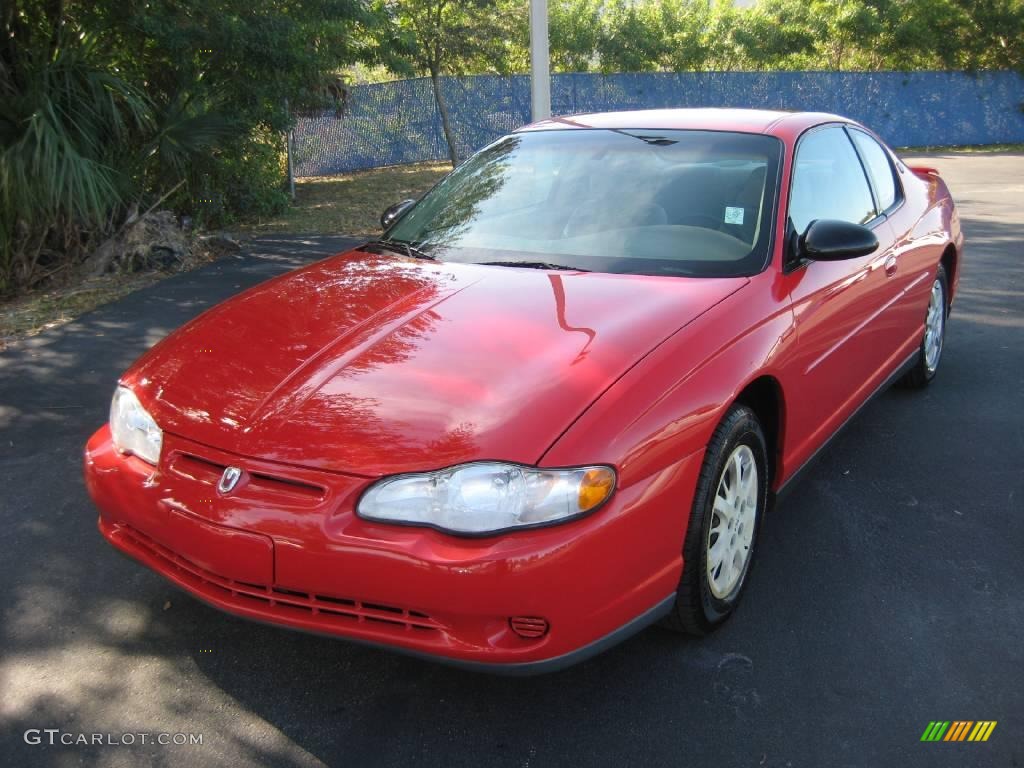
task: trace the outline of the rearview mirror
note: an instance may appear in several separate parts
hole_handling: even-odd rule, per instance
[[[405,199],[387,208],[381,215],[380,222],[383,229],[387,230],[399,219],[414,205],[416,201],[412,199]]]
[[[866,255],[875,251],[879,245],[878,239],[870,229],[861,225],[841,220],[820,219],[811,222],[804,234],[799,237],[799,251],[801,256],[812,260],[825,261],[843,260]]]

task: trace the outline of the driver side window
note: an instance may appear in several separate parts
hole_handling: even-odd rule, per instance
[[[789,217],[798,233],[804,232],[810,223],[817,219],[836,219],[864,225],[877,215],[870,188],[859,159],[845,131],[839,125],[817,130],[805,136],[799,143],[795,160],[789,205]]]

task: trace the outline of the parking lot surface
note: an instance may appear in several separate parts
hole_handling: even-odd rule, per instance
[[[149,765],[524,766],[1011,766],[1024,762],[1024,155],[934,155],[921,162],[940,168],[960,206],[968,246],[939,377],[925,393],[891,389],[865,408],[764,526],[753,582],[736,617],[711,638],[689,641],[654,627],[598,658],[551,676],[521,679],[484,676],[341,642],[258,625],[226,616],[180,593],[159,577],[122,558],[101,540],[81,478],[81,449],[88,435],[104,421],[116,376],[144,349],[197,313],[250,284],[343,248],[345,238],[283,237],[259,239],[244,254],[159,283],[0,354],[0,706],[0,754],[7,765]],[[28,729],[58,729],[68,734],[201,734],[203,745],[55,745],[26,743]],[[998,720],[987,743],[921,743],[920,736],[932,720]]]

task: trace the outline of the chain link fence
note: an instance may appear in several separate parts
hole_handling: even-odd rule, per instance
[[[697,72],[693,73],[557,74],[552,77],[552,113],[559,116],[602,111],[681,107],[743,107],[832,112],[856,119],[871,127],[893,146],[968,145],[1024,142],[1024,78],[1014,72]],[[352,87],[341,109],[299,119],[294,130],[294,161],[296,176],[317,176],[390,165],[446,159],[448,154],[429,78],[421,78]],[[528,76],[445,77],[442,82],[460,155],[464,157],[498,137],[528,123],[531,108]]]

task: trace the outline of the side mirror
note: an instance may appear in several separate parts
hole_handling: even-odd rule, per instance
[[[416,201],[412,199],[405,199],[388,207],[381,215],[380,222],[383,229],[387,230],[399,219],[414,205]]]
[[[870,229],[861,225],[839,220],[821,219],[812,221],[805,232],[799,239],[798,249],[801,256],[809,259],[821,261],[835,261],[859,257],[872,253],[879,247],[878,239]]]

